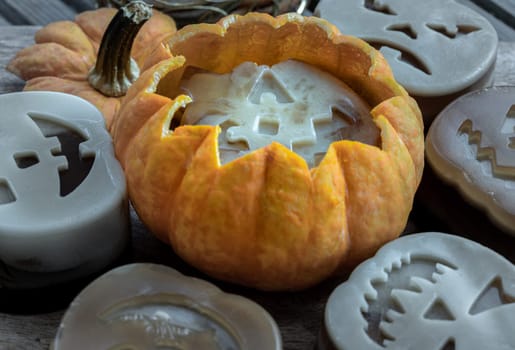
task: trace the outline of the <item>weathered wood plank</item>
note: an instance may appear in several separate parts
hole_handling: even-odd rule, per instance
[[[54,312],[42,315],[16,315],[0,314],[0,349],[5,350],[25,350],[48,349],[55,336],[57,328],[62,317],[62,312]]]
[[[40,0],[25,0],[21,1],[17,0],[2,0],[2,14],[11,24],[18,25],[43,25],[60,20],[73,19],[77,12],[59,0],[45,0],[44,2]]]
[[[77,13],[89,10],[95,9],[96,7],[96,1],[94,0],[62,0],[62,2],[63,2],[76,11]]]
[[[9,62],[19,50],[34,43],[34,34],[39,27],[33,26],[2,26],[0,29],[0,93],[4,93],[8,92],[17,91],[23,88],[24,82],[16,76],[6,71],[5,68]]]

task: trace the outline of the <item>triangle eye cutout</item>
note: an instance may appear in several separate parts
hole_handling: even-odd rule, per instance
[[[432,303],[430,307],[426,312],[423,317],[427,319],[445,321],[453,321],[456,319],[455,318],[444,302],[440,299],[438,298]]]
[[[481,28],[473,26],[465,25],[457,25],[455,31],[449,31],[444,25],[438,24],[427,24],[426,26],[430,29],[443,35],[450,39],[453,39],[481,30]]]
[[[69,127],[53,121],[42,115],[31,113],[28,115],[35,123],[45,137],[57,137],[61,145],[61,150],[57,152],[53,152],[53,156],[65,156],[68,164],[67,169],[59,169],[60,193],[60,197],[65,197],[76,189],[84,180],[88,175],[93,165],[94,159],[94,154],[81,155],[79,151],[79,145],[88,140],[76,131]]]
[[[417,39],[418,36],[414,29],[413,29],[411,25],[407,24],[396,24],[388,27],[387,30],[391,31],[395,31],[403,33],[412,39]]]
[[[291,95],[287,89],[279,79],[270,71],[265,71],[261,76],[254,87],[250,93],[249,98],[250,101],[255,104],[261,104],[261,99],[263,94],[269,94],[273,95],[278,103],[290,103],[294,102],[294,98]]]
[[[381,5],[376,3],[376,0],[365,0],[364,5],[365,8],[369,10],[387,15],[394,16],[398,14],[387,5]]]
[[[421,58],[420,58],[414,53],[409,52],[405,49],[398,47],[393,46],[389,43],[379,41],[369,40],[368,42],[375,48],[380,51],[384,48],[387,48],[398,52],[397,59],[401,62],[408,65],[417,70],[424,75],[431,76],[432,72],[430,68],[425,64]]]
[[[17,199],[16,198],[9,184],[6,180],[2,179],[0,179],[0,205],[9,203],[13,202]]]
[[[472,305],[469,312],[472,316],[506,304],[510,304],[515,303],[515,297],[510,297],[504,292],[504,288],[500,277],[496,277],[484,288],[475,301]]]
[[[38,155],[34,152],[27,152],[29,153],[15,154],[14,157],[15,161],[17,165],[20,169],[23,169],[28,168],[39,163]]]

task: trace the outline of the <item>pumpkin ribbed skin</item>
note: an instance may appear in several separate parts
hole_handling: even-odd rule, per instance
[[[84,12],[75,17],[75,21],[62,21],[50,23],[37,32],[34,39],[36,44],[21,50],[17,54],[8,65],[7,69],[27,81],[24,90],[35,90],[56,91],[68,93],[84,98],[101,110],[109,127],[120,103],[120,98],[107,97],[90,86],[87,79],[89,71],[95,64],[98,50],[105,30],[116,13],[115,9],[101,8],[96,10]],[[131,54],[140,67],[157,45],[159,45],[164,36],[176,31],[175,22],[167,15],[154,11],[152,18],[143,26],[135,39],[132,49]]]
[[[194,266],[217,278],[265,290],[289,290],[306,288],[328,277],[342,266],[352,266],[370,256],[384,243],[398,236],[404,228],[423,169],[423,125],[419,109],[403,88],[396,83],[387,63],[380,53],[359,39],[341,34],[335,27],[321,19],[289,14],[274,18],[268,15],[252,13],[244,16],[231,15],[214,24],[196,24],[181,29],[166,42],[173,58],[161,61],[150,56],[143,74],[129,90],[112,127],[116,152],[126,172],[131,199],[140,217],[156,236],[170,244],[181,257]],[[278,143],[274,143],[220,166],[217,150],[219,127],[186,125],[170,130],[171,118],[191,101],[188,96],[177,94],[180,76],[187,65],[218,73],[227,73],[244,61],[272,65],[288,59],[296,59],[324,69],[348,84],[371,105],[373,118],[381,133],[381,148],[346,140],[332,143],[319,166],[310,169],[302,158]]]

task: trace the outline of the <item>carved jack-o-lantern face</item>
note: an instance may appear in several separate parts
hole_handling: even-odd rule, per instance
[[[181,258],[216,278],[268,290],[289,290],[306,288],[330,275],[343,264],[352,265],[377,249],[394,232],[403,231],[423,168],[423,153],[419,147],[424,132],[419,109],[403,88],[396,83],[384,58],[364,41],[342,34],[325,20],[291,14],[275,17],[252,12],[244,16],[228,16],[216,24],[191,25],[171,36],[165,45],[174,57],[157,63],[141,75],[126,96],[111,129],[118,158],[125,169],[131,200],[140,218],[157,237],[170,244]],[[325,153],[318,164],[316,140],[324,137],[320,124],[331,125],[338,117],[334,110],[345,113],[343,106],[356,105],[329,97],[334,91],[333,84],[313,88],[313,73],[304,82],[300,74],[278,74],[290,61],[307,65],[302,71],[322,71],[346,85],[369,106],[362,119],[358,108],[348,108],[335,132],[343,137],[327,133]],[[188,78],[194,80],[199,74],[210,80],[231,80],[246,62],[253,66],[244,81],[252,86],[233,84],[222,90],[218,84],[204,84],[200,90],[216,98],[199,99],[193,91],[193,98],[181,92],[181,84]],[[259,147],[232,161],[221,164],[220,139],[224,130],[226,139]],[[220,126],[196,125],[196,116],[216,119]],[[369,129],[372,143],[365,143],[352,137]],[[199,114],[177,126],[190,113],[196,102],[200,102]],[[294,123],[305,127],[296,135],[290,134]],[[299,148],[310,149],[303,160]],[[230,97],[234,105],[223,104],[224,97]],[[303,108],[316,108],[313,113],[300,112]],[[242,110],[251,118],[242,121]],[[235,103],[245,107],[234,110]],[[223,96],[220,92],[236,90]],[[345,132],[354,129],[350,138]],[[245,97],[236,100],[237,93]],[[320,96],[316,103],[310,99]]]
[[[24,118],[17,119],[15,124],[6,122],[1,128],[7,133],[16,137],[6,139],[2,142],[6,152],[2,156],[5,163],[4,171],[7,170],[11,175],[8,180],[3,182],[3,205],[12,202],[11,208],[24,208],[23,200],[41,200],[47,203],[50,198],[62,197],[64,198],[76,188],[88,174],[96,154],[90,149],[86,149],[79,152],[80,145],[88,140],[82,132],[56,122],[52,116],[32,112],[28,112]],[[23,137],[17,137],[20,132],[21,124],[24,124]],[[69,173],[76,173],[77,177],[69,177]]]
[[[363,263],[355,269],[348,280],[337,288],[330,297],[326,307],[325,318],[329,338],[338,349],[353,349],[370,350],[395,349],[447,350],[452,349],[510,349],[515,347],[515,333],[511,330],[515,317],[515,267],[511,262],[489,249],[474,242],[457,236],[438,233],[423,233],[403,237],[393,241],[382,247],[374,257]],[[477,261],[481,261],[481,269],[476,266]]]
[[[440,113],[431,126],[426,140],[427,159],[439,175],[459,188],[472,203],[486,210],[491,217],[506,231],[515,234],[515,87],[506,86],[489,88],[469,93],[456,100]]]
[[[2,111],[0,125],[0,259],[11,273],[0,277],[0,284],[22,285],[26,282],[15,271],[46,273],[74,269],[95,259],[94,266],[105,264],[121,251],[127,230],[127,219],[124,176],[113,154],[111,140],[101,115],[92,105],[77,97],[58,93],[25,92],[0,96]]]
[[[274,65],[270,67],[249,62],[245,62],[234,69],[232,73],[222,75],[206,73],[198,73],[182,83],[181,87],[191,95],[193,102],[186,107],[182,120],[183,124],[197,124],[220,125],[222,130],[219,140],[219,149],[222,163],[275,142],[280,143],[303,157],[310,167],[317,166],[326,153],[331,143],[345,139],[357,140],[363,143],[379,146],[379,130],[372,120],[369,105],[344,83],[325,72],[298,61],[288,60]],[[217,86],[217,89],[206,89],[206,86]]]
[[[343,32],[360,37],[379,48],[391,66],[397,80],[412,94],[418,96],[442,96],[457,92],[469,87],[485,76],[492,67],[495,60],[498,39],[495,30],[487,20],[472,10],[451,0],[420,1],[408,0],[322,0],[318,5],[316,13],[340,27]]]

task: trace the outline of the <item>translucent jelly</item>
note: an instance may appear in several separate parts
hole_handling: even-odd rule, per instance
[[[184,112],[182,124],[195,124],[220,125],[222,130],[219,141],[219,147],[221,162],[225,163],[246,153],[265,146],[273,142],[278,142],[303,157],[310,167],[316,166],[324,155],[331,143],[345,139],[354,140],[373,145],[378,145],[379,131],[371,118],[369,105],[347,85],[326,72],[304,63],[290,60],[279,63],[270,67],[249,62],[245,62],[226,75],[201,72],[193,74],[182,81],[182,89],[194,99]]]

